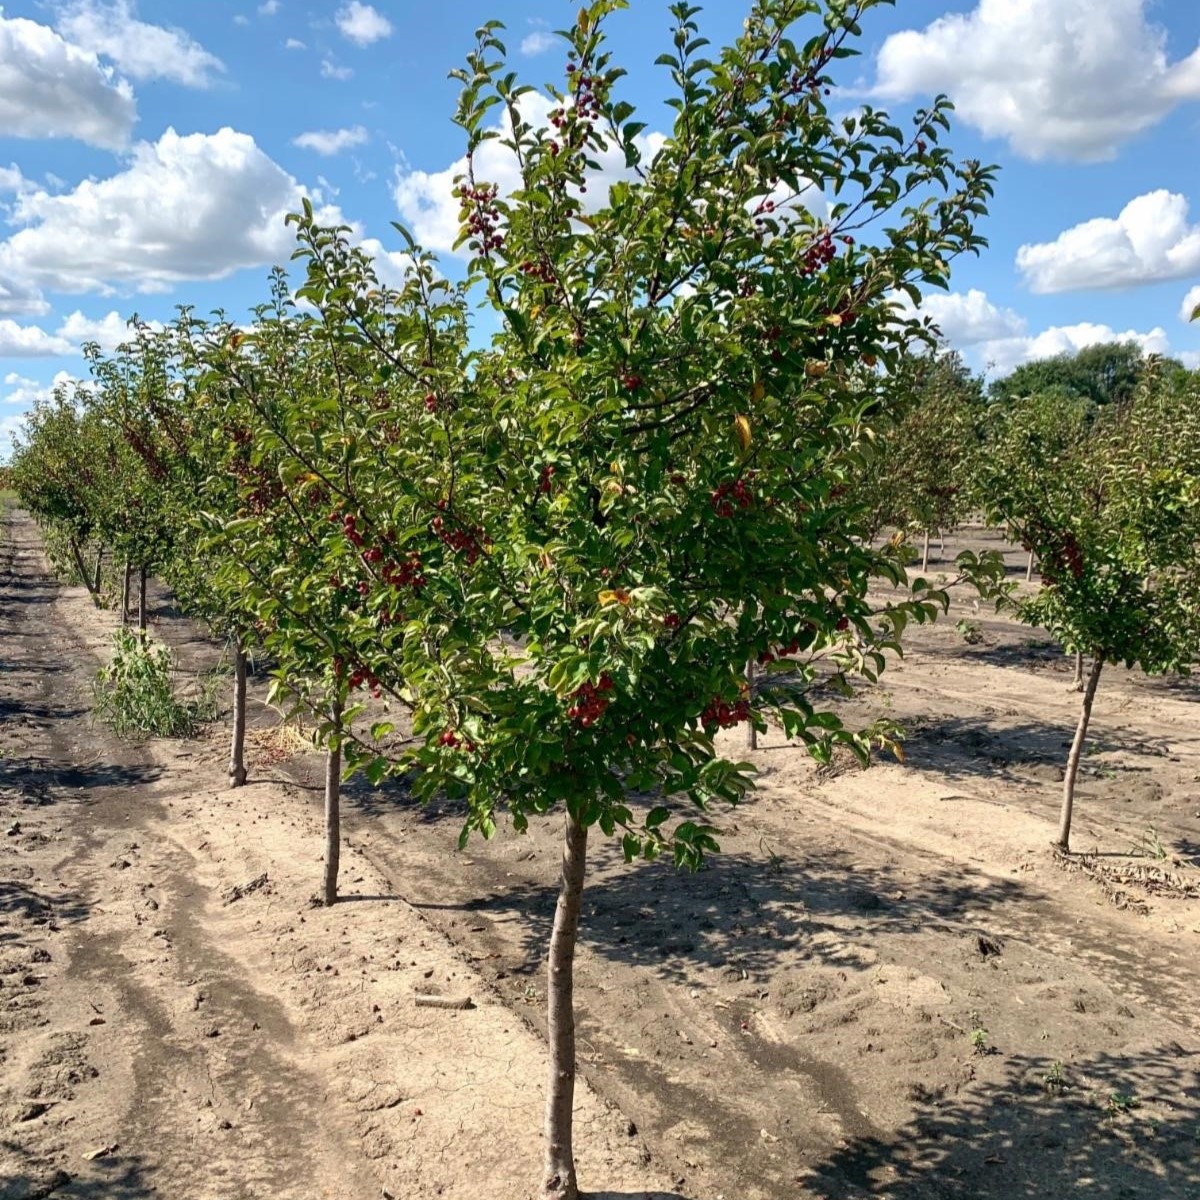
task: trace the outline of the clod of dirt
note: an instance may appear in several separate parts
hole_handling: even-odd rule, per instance
[[[244,884],[232,886],[224,895],[223,900],[224,905],[231,904],[252,893],[261,890],[269,893],[271,888],[268,876],[265,872]]]
[[[1003,939],[981,934],[977,936],[976,943],[979,954],[985,958],[991,956],[1000,956],[1003,949]]]
[[[109,1143],[88,1152],[83,1155],[84,1161],[93,1161],[100,1158],[106,1157],[114,1153],[119,1147],[119,1143]]]
[[[414,992],[413,999],[416,1006],[421,1007],[462,1010],[472,1009],[476,1007],[471,997],[448,997]]]

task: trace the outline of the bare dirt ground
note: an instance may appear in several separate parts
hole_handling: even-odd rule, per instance
[[[350,844],[342,857],[346,901],[332,911],[309,906],[321,852],[317,814],[281,785],[262,778],[236,793],[224,787],[223,744],[215,740],[134,746],[116,741],[89,723],[90,683],[114,620],[77,591],[50,582],[31,524],[9,512],[0,544],[0,1172],[2,1200],[44,1198],[225,1200],[527,1197],[538,1174],[544,1044],[479,975],[477,965],[400,896],[391,879]],[[625,1117],[585,1086],[579,1098],[579,1167],[612,1200],[664,1197],[666,1186]],[[415,992],[474,999],[468,1011],[415,1007]]]
[[[1035,632],[960,602],[949,620],[917,633],[906,658],[848,708],[854,718],[890,715],[909,728],[907,763],[821,769],[770,735],[756,753],[762,784],[751,803],[717,818],[724,852],[694,877],[662,864],[626,866],[613,846],[593,842],[578,972],[582,1070],[591,1085],[579,1099],[582,1180],[602,1197],[683,1194],[695,1200],[1004,1200],[1082,1196],[1111,1200],[1200,1197],[1200,742],[1194,684],[1109,672],[1102,683],[1077,808],[1076,857],[1067,869],[1050,854],[1061,772],[1077,709],[1067,660]],[[412,806],[400,788],[349,788],[343,877],[349,900],[330,911],[306,907],[319,875],[319,761],[259,729],[248,789],[223,789],[224,738],[130,748],[89,727],[87,686],[113,618],[47,581],[28,522],[11,517],[0,599],[3,826],[20,825],[0,846],[2,1145],[0,1196],[528,1196],[535,1175],[542,1075],[543,957],[553,905],[560,830],[552,820],[456,854],[457,812]],[[193,671],[217,653],[159,597],[157,629]],[[460,1012],[413,1008],[414,989],[473,996],[479,1008]],[[960,618],[976,624],[982,641],[968,645],[954,626]]]

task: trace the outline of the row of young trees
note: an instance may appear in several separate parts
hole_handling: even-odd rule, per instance
[[[953,259],[976,250],[994,172],[940,146],[950,106],[941,98],[902,127],[873,107],[832,116],[825,100],[874,0],[756,0],[738,40],[714,54],[700,33],[696,7],[676,2],[667,67],[677,115],[672,135],[647,159],[604,34],[618,0],[592,0],[563,35],[567,61],[547,127],[533,124],[495,23],[484,26],[459,78],[468,167],[457,185],[469,271],[455,282],[401,229],[407,269],[400,287],[385,286],[347,228],[322,228],[307,205],[295,218],[300,278],[276,271],[269,299],[246,325],[185,310],[162,332],[134,323],[129,343],[108,356],[93,348],[90,383],[35,410],[19,443],[13,475],[26,506],[78,548],[101,539],[122,559],[163,576],[182,604],[235,647],[235,715],[230,782],[242,784],[246,654],[269,657],[275,692],[306,713],[327,753],[325,902],[337,897],[338,789],[344,771],[362,770],[375,782],[403,770],[420,796],[447,794],[465,803],[462,840],[556,811],[564,822],[560,889],[548,954],[549,1079],[543,1197],[570,1200],[578,1194],[570,1134],[575,1067],[572,966],[590,836],[618,837],[628,860],[668,856],[688,867],[718,847],[714,812],[752,787],[754,763],[730,759],[721,729],[776,725],[820,759],[841,743],[865,758],[873,733],[848,728],[817,698],[879,676],[909,623],[935,619],[948,594],[908,575],[905,545],[875,538],[874,479],[929,449],[918,435],[901,442],[914,394],[927,397],[943,450],[928,461],[952,489],[969,441],[942,393],[966,386],[958,364],[919,353],[930,333],[894,301],[946,283]],[[1196,599],[1181,553],[1189,531],[1160,539],[1135,466],[1115,464],[1135,428],[1150,447],[1152,418],[1131,400],[1111,427],[1107,529],[1145,528],[1119,552],[1159,603]],[[1074,566],[1055,521],[1014,484],[993,507],[1060,575],[1046,582],[1072,613]],[[501,136],[521,179],[509,196],[475,173],[479,147]],[[1155,496],[1196,510],[1194,463],[1183,453]],[[628,168],[597,208],[585,195],[602,155],[616,149]],[[1062,623],[1062,635],[1104,660],[1126,656],[1104,632]],[[994,590],[1002,564],[961,555],[959,576]],[[1188,404],[1152,382],[1137,393],[1173,420]],[[897,471],[896,494],[917,509],[915,476]],[[747,687],[747,662],[777,675],[774,686]],[[1179,621],[1170,631],[1179,666],[1191,652]],[[1111,562],[1095,564],[1095,587],[1111,588]]]

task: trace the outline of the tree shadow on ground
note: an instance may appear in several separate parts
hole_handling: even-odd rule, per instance
[[[3,879],[0,883],[0,917],[15,917],[30,924],[43,926],[51,924],[61,925],[81,921],[87,917],[90,907],[77,893],[69,892],[51,893],[37,890],[15,880]]]
[[[1067,657],[1060,646],[1031,638],[1020,642],[984,643],[973,645],[966,643],[952,644],[937,648],[940,655],[966,660],[979,661],[995,666],[1028,670],[1040,668],[1061,668],[1065,687],[1074,671],[1073,660]]]
[[[23,804],[49,804],[60,798],[73,800],[79,797],[59,797],[55,793],[61,791],[85,791],[136,787],[154,782],[163,776],[163,768],[152,764],[121,764],[103,761],[91,763],[63,763],[41,756],[0,759],[0,800],[5,799],[5,792],[14,793]]]
[[[33,702],[23,698],[0,698],[0,722],[10,722],[20,718],[29,723],[44,725],[56,720],[73,720],[85,717],[91,712],[86,706],[69,707],[52,701],[42,702]]]
[[[912,720],[907,726],[905,743],[906,759],[911,766],[953,778],[980,776],[1013,777],[1033,770],[1043,778],[1064,767],[1074,731],[1073,726],[1025,721],[1001,723],[977,717],[950,717]],[[1158,738],[1124,734],[1095,726],[1088,741],[1089,755],[1118,752],[1145,758],[1163,758],[1170,752],[1168,743]]]
[[[580,937],[599,956],[646,968],[668,978],[687,980],[699,964],[744,978],[765,977],[781,963],[811,958],[846,969],[864,968],[874,961],[868,943],[885,933],[924,933],[939,929],[960,936],[972,954],[992,908],[1027,892],[1019,883],[988,879],[954,867],[938,878],[916,881],[887,867],[868,870],[857,867],[845,853],[781,860],[736,853],[713,855],[699,872],[679,871],[669,861],[625,863],[615,845],[598,847],[584,895]],[[460,904],[419,904],[415,907],[453,909],[516,924],[524,959],[516,973],[538,972],[549,936],[557,895],[557,884],[507,881],[487,894]]]
[[[917,1084],[918,1116],[887,1138],[853,1138],[817,1165],[806,1186],[827,1200],[863,1200],[872,1196],[893,1200],[1039,1200],[1085,1194],[1091,1200],[1193,1200],[1200,1195],[1200,1156],[1196,1148],[1200,1125],[1200,1057],[1171,1044],[1136,1055],[1104,1055],[1076,1064],[1056,1064],[1042,1057],[1014,1057],[1005,1063],[1001,1081],[975,1084],[956,1096],[929,1095]]]
[[[17,1143],[6,1138],[0,1141],[0,1200],[49,1200],[59,1197],[75,1200],[153,1200],[161,1194],[148,1178],[143,1161],[137,1157],[120,1154],[99,1158],[86,1166],[86,1173],[73,1174],[50,1163],[39,1162]]]

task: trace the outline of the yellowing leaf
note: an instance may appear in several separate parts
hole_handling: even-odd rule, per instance
[[[578,14],[577,21],[579,28],[586,33],[589,26],[589,15],[586,8],[581,7]]]
[[[735,433],[740,447],[743,453],[747,452],[751,444],[752,436],[751,425],[749,419],[743,415],[738,415],[735,419]]]
[[[751,398],[755,403],[762,401],[765,396],[765,385],[760,381],[756,381],[753,385],[751,391]]]
[[[836,327],[840,327],[843,323],[843,318],[841,314],[837,313],[830,313],[825,318],[825,322]]]
[[[600,591],[598,599],[602,607],[606,607],[615,604],[619,604],[624,606],[628,606],[630,602],[630,594],[623,589],[607,589]]]
[[[806,367],[806,373],[809,377],[819,379],[825,376],[828,370],[828,364],[823,361],[814,359],[807,362]]]

